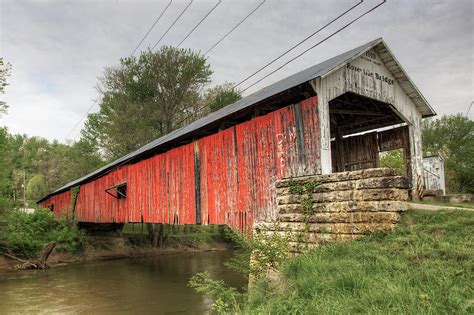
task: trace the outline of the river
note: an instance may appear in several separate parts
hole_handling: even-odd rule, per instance
[[[149,257],[95,262],[57,267],[44,271],[31,271],[7,273],[0,274],[0,314],[149,314],[196,314],[209,313],[212,301],[187,286],[189,278],[197,272],[208,271],[213,277],[225,280],[228,284],[241,288],[245,283],[242,275],[224,266],[224,262],[234,255],[232,251],[215,251],[191,253],[167,254]]]

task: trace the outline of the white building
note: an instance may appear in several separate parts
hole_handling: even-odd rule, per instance
[[[427,156],[423,158],[423,173],[425,188],[432,190],[442,190],[444,195],[446,194],[445,185],[445,179],[444,162],[443,158],[438,155],[431,156]]]

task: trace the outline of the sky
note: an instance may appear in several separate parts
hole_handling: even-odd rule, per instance
[[[170,0],[142,1],[97,0],[69,1],[38,1],[0,0],[0,56],[13,65],[5,94],[0,96],[9,106],[8,114],[0,117],[0,126],[7,126],[10,132],[42,137],[66,142],[78,139],[87,110],[98,111],[97,99],[99,95],[96,89],[98,79],[106,67],[118,66],[120,58],[129,56],[152,24],[167,5]],[[388,0],[384,5],[245,92],[246,95],[299,71],[379,37],[383,38],[418,88],[438,114],[466,113],[474,97],[474,5],[472,0],[442,1]],[[206,56],[214,72],[211,85],[227,82],[238,82],[359,1],[357,0],[285,0],[266,0],[264,4],[238,28]],[[181,46],[204,52],[263,0],[223,0],[193,34]],[[157,46],[178,44],[218,0],[194,0],[185,13]],[[367,0],[345,17],[329,27],[268,69],[241,86],[244,88],[300,52],[316,43],[336,30],[358,15],[381,1]],[[174,0],[169,8],[139,48],[144,50],[154,45],[191,0]],[[474,119],[474,105],[469,114],[470,119]]]

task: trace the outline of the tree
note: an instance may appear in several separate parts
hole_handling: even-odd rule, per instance
[[[216,111],[220,109],[241,99],[242,98],[241,91],[234,89],[233,84],[225,82],[227,83],[213,87],[206,92],[205,101],[208,105],[211,112]]]
[[[81,177],[99,168],[105,164],[100,155],[91,143],[81,139],[73,143],[72,143],[65,154],[66,162],[67,167],[64,171],[63,178],[64,176],[63,185],[67,182]]]
[[[5,209],[9,207],[9,202],[8,193],[10,189],[10,182],[8,179],[10,175],[10,169],[11,169],[9,156],[10,152],[8,133],[6,128],[0,128],[0,212]],[[6,78],[10,75],[11,65],[7,61],[6,63],[2,57],[0,57],[0,95],[4,94],[5,89],[8,84]],[[7,104],[3,101],[0,101],[0,116],[6,112],[8,108]]]
[[[148,51],[143,53],[138,57],[121,58],[119,67],[106,69],[100,80],[99,92],[101,96],[99,112],[88,116],[82,135],[83,140],[97,146],[107,159],[116,158],[142,146],[151,141],[180,127],[200,114],[200,101],[201,91],[206,84],[210,82],[210,77],[212,73],[205,57],[188,49],[181,49],[170,47],[163,47],[157,52]]]
[[[11,174],[11,160],[9,159],[10,149],[8,134],[7,128],[0,128],[0,213],[6,209],[10,206],[9,198],[9,194],[11,190],[10,176]]]
[[[405,175],[405,171],[404,158],[403,149],[396,149],[394,150],[386,151],[380,153],[380,166],[382,167],[386,167],[393,168],[396,172],[396,174],[400,176],[404,176]]]
[[[26,188],[26,190],[27,198],[33,200],[38,200],[43,197],[49,192],[47,187],[46,184],[46,180],[44,176],[40,174],[35,174],[37,175],[32,176],[28,182]]]
[[[4,60],[1,56],[0,59],[0,95],[4,93],[5,89],[8,84],[6,80],[6,78],[10,75],[11,65],[10,63],[4,61]],[[4,101],[0,101],[0,118],[2,114],[6,113],[8,106]]]
[[[474,121],[460,114],[455,115],[447,115],[435,120],[424,120],[422,137],[424,154],[438,154],[445,160],[446,182],[448,192],[474,192]]]

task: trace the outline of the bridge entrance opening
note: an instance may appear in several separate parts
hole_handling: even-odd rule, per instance
[[[400,149],[404,175],[409,177],[410,150],[408,128],[401,116],[396,112],[391,104],[386,103],[350,92],[347,92],[329,102],[331,141],[331,152],[332,172],[338,172],[359,170],[384,166],[380,162],[380,152],[385,152]]]

